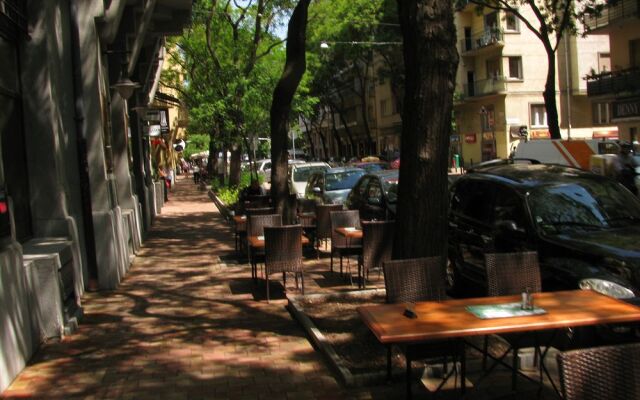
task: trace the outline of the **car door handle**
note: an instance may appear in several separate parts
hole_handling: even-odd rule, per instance
[[[485,235],[480,235],[480,236],[483,241],[483,242],[487,243],[491,241],[492,239],[492,237]]]

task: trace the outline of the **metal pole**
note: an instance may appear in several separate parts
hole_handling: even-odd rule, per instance
[[[569,49],[568,34],[565,33],[564,39],[565,45],[565,60],[566,78],[567,114],[567,133],[568,139],[571,139],[571,89],[570,72]]]
[[[295,147],[295,133],[296,132],[292,131],[292,142],[293,152],[293,156],[292,157],[294,161],[295,159],[296,154]]]

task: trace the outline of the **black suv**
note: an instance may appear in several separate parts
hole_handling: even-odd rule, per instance
[[[447,279],[452,293],[460,295],[486,295],[485,252],[538,251],[544,290],[591,289],[617,298],[634,299],[640,296],[640,201],[627,190],[615,181],[577,169],[555,165],[509,164],[505,162],[501,165],[491,165],[474,170],[459,178],[451,189],[449,224],[449,261],[447,269]]]

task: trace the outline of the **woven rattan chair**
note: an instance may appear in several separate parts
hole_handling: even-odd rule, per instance
[[[327,239],[330,239],[332,236],[330,213],[334,211],[339,211],[343,209],[341,205],[337,205],[330,204],[326,205],[316,205],[316,234],[315,238],[317,251],[317,257],[319,258],[320,241],[324,241],[326,243]]]
[[[247,237],[254,236],[264,236],[264,227],[278,226],[282,226],[282,217],[277,214],[268,214],[266,215],[249,215],[247,218]],[[257,263],[264,263],[265,252],[264,248],[254,248],[247,243],[249,258],[252,270],[252,278],[257,280]]]
[[[302,254],[302,227],[299,225],[288,225],[290,226],[272,227],[264,227],[265,241],[265,267],[266,287],[267,303],[270,299],[269,290],[269,275],[274,273],[283,272],[283,285],[286,292],[286,272],[294,273],[296,280],[296,287],[298,282],[297,278],[299,274],[301,281],[301,290],[304,295],[304,284]]]
[[[362,252],[362,240],[358,239],[348,238],[336,232],[336,228],[351,227],[360,228],[360,222],[359,211],[355,210],[348,210],[346,211],[333,211],[330,213],[331,227],[331,259],[330,268],[333,272],[333,262],[334,254],[338,254],[340,261],[340,273],[343,274],[343,256],[358,255]]]
[[[429,257],[425,258],[387,261],[383,262],[387,303],[410,303],[422,301],[443,301],[446,297],[446,284],[444,260],[440,257]],[[411,361],[429,358],[443,358],[446,372],[447,357],[451,356],[455,359],[460,359],[464,364],[463,350],[464,346],[462,340],[443,340],[435,342],[415,345],[407,345],[402,349],[405,354],[407,369],[407,394],[411,392]],[[391,377],[391,347],[388,347],[387,356],[387,373],[389,380]],[[441,386],[455,373],[458,373],[455,367],[451,372],[446,373]]]
[[[640,399],[640,343],[600,347],[576,350],[560,353],[557,356],[562,393],[565,400],[599,400],[603,399],[632,400]]]
[[[366,286],[366,280],[370,271],[376,269],[381,272],[383,263],[391,259],[394,231],[394,221],[362,221],[363,236],[362,245],[362,255],[358,260],[358,270],[359,286],[364,289]]]
[[[247,220],[244,224],[235,226],[235,230],[234,234],[235,238],[235,244],[236,252],[242,251],[241,246],[246,241],[246,237],[248,220],[248,216],[255,215],[261,215],[274,214],[276,210],[272,207],[258,207],[256,208],[246,208],[244,211],[245,215],[247,215]]]
[[[513,253],[485,253],[485,262],[487,278],[487,296],[502,296],[519,294],[527,290],[532,293],[541,292],[541,279],[537,252],[517,252]],[[518,353],[520,348],[531,345],[536,347],[535,359],[537,363],[539,349],[537,345],[537,336],[532,343],[520,334],[505,334],[500,336],[510,344],[510,348],[498,359],[502,360],[511,350],[512,354],[512,390],[516,389],[518,361]],[[486,369],[486,363],[488,352],[488,336],[484,336],[483,369]]]
[[[296,217],[298,222],[302,227],[306,235],[309,237],[315,236],[316,224],[316,204],[315,200],[309,199],[298,199],[296,206]],[[313,239],[310,243],[314,243]]]

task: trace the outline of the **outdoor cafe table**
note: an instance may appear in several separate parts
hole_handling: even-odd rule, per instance
[[[467,310],[467,306],[480,305],[496,305],[521,301],[519,296],[508,296],[447,300],[439,302],[419,302],[414,305],[417,318],[409,318],[403,315],[407,304],[389,304],[358,307],[358,311],[364,322],[383,345],[409,345],[444,339],[452,339],[493,334],[518,333],[592,325],[623,323],[640,321],[640,308],[628,303],[588,290],[575,290],[573,291],[545,292],[533,294],[534,306],[544,309],[545,313],[531,316],[481,319]],[[410,361],[407,366],[407,397],[411,397]],[[465,364],[463,359],[461,374],[462,389],[464,392],[465,372]]]
[[[265,243],[264,236],[250,236],[248,239],[249,243],[251,247],[260,249],[265,247]],[[301,239],[302,245],[308,244],[309,240],[306,236],[302,235]]]

